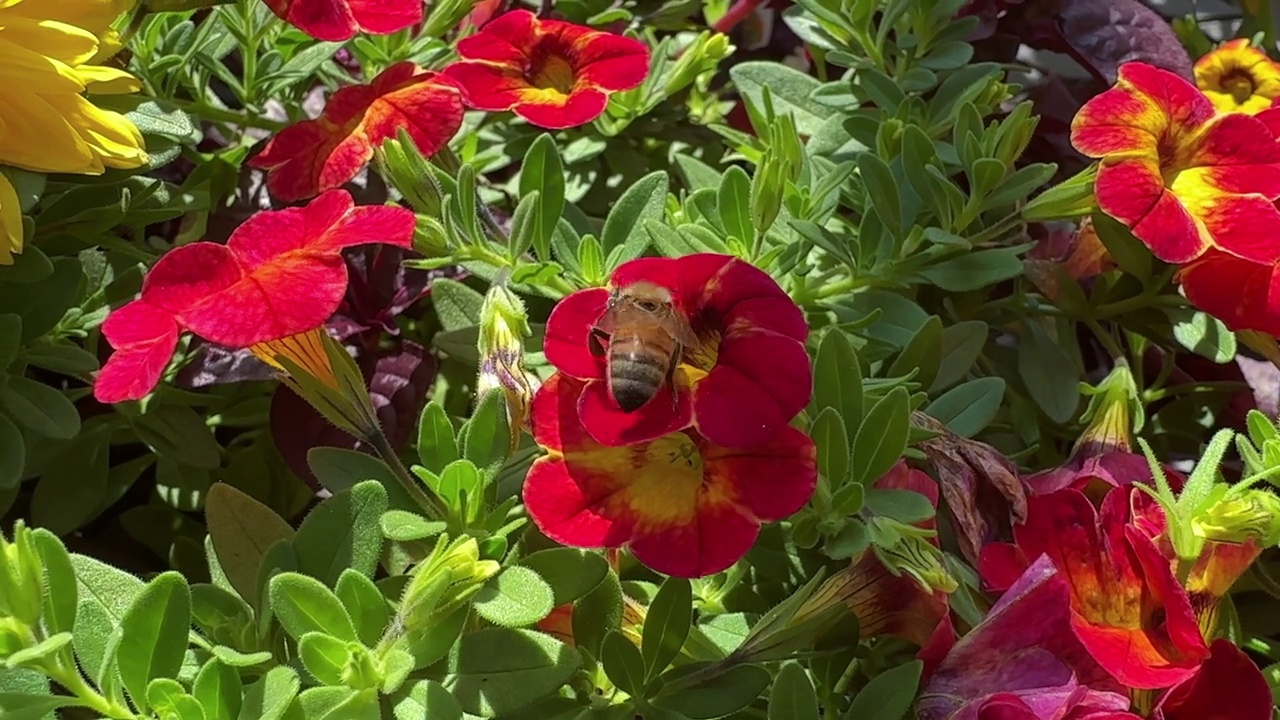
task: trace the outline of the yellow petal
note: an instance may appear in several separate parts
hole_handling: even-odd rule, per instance
[[[20,253],[23,248],[23,235],[22,216],[18,197],[14,188],[6,176],[0,172],[0,265],[10,265],[13,261],[12,253]]]
[[[0,84],[0,121],[5,129],[4,141],[0,145],[0,162],[39,172],[58,172],[100,174],[104,168],[102,161],[63,113],[50,99],[63,103],[69,98],[83,99],[76,95],[55,95],[47,97],[28,93],[16,94]]]
[[[88,31],[96,36],[102,36],[116,19],[134,6],[136,0],[25,0],[15,2],[0,2],[0,25],[11,15],[39,19],[51,19],[75,25]]]
[[[85,88],[73,69],[64,63],[7,40],[4,32],[0,30],[0,94],[25,92],[36,93],[79,93]]]
[[[0,15],[0,37],[6,41],[72,66],[86,62],[98,53],[98,39],[94,34],[74,25],[47,19],[41,20]]]
[[[82,65],[74,69],[76,73],[84,83],[89,94],[108,95],[133,93],[141,90],[141,83],[134,76],[120,69],[106,66],[92,65]]]
[[[132,168],[142,166],[147,160],[143,137],[136,127],[120,113],[99,108],[78,95],[49,98],[50,102],[74,128],[106,167],[119,168]]]

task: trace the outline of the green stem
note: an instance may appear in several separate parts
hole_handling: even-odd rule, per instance
[[[120,720],[133,720],[138,716],[128,708],[115,703],[104,697],[86,683],[73,662],[67,663],[59,659],[52,666],[45,668],[46,674],[82,702],[84,706],[105,717]]]
[[[213,107],[203,103],[188,101],[177,99],[173,99],[168,101],[179,108],[201,119],[216,122],[276,132],[283,130],[289,123],[262,118],[244,113]]]
[[[448,516],[447,508],[434,492],[424,487],[407,469],[383,433],[379,431],[369,439],[374,448],[379,455],[388,465],[397,479],[413,499],[435,520],[445,520]]]
[[[1115,361],[1123,361],[1125,357],[1123,350],[1116,342],[1114,338],[1092,317],[1086,317],[1083,321],[1095,335],[1103,346]]]

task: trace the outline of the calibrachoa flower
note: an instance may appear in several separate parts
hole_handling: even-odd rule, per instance
[[[1233,331],[1256,330],[1280,337],[1280,277],[1277,273],[1280,264],[1251,262],[1221,251],[1209,250],[1197,260],[1179,270],[1178,279],[1187,298],[1195,306],[1221,320]]]
[[[394,136],[403,127],[423,155],[430,156],[446,145],[461,126],[463,110],[460,92],[447,78],[408,62],[401,62],[387,68],[369,84],[341,88],[330,96],[320,117],[291,125],[272,138],[261,153],[249,161],[250,166],[268,170],[267,186],[274,198],[284,201],[300,200],[340,186],[353,178],[372,157],[377,146]]]
[[[1109,492],[1097,511],[1083,493],[1070,489],[1029,499],[1027,520],[1014,528],[1016,546],[994,544],[984,548],[980,571],[987,585],[999,591],[1021,575],[1029,560],[1044,555],[1051,559],[1070,587],[1071,630],[1103,669],[1127,687],[1139,689],[1167,688],[1192,676],[1208,654],[1188,597],[1175,578],[1168,560],[1146,534],[1131,524],[1130,500],[1140,491],[1125,486]]]
[[[614,291],[643,281],[669,290],[675,311],[685,317],[699,342],[697,348],[685,349],[671,387],[663,386],[654,398],[633,412],[624,412],[611,396],[608,386],[607,348],[591,337],[610,300],[611,289],[594,288],[573,293],[558,304],[548,319],[544,348],[548,360],[563,373],[587,381],[578,409],[582,422],[596,442],[613,446],[654,440],[692,425],[699,435],[718,445],[742,448],[768,443],[809,403],[812,390],[812,365],[803,344],[809,331],[801,310],[766,273],[743,261],[726,255],[698,254],[677,258],[642,258],[620,265],[609,282]]]
[[[649,51],[644,42],[558,20],[541,20],[528,10],[515,10],[488,22],[480,31],[457,42],[457,50],[462,60],[446,67],[443,72],[459,82],[468,105],[489,112],[512,110],[530,123],[552,130],[587,124],[604,112],[610,93],[632,89],[643,82],[649,70]]]
[[[1208,99],[1188,82],[1170,72],[1139,63],[1122,65],[1117,85],[1086,102],[1072,122],[1072,142],[1081,153],[1101,159],[1094,190],[1100,209],[1126,225],[1161,260],[1177,264],[1192,261],[1214,248],[1259,263],[1273,263],[1280,258],[1280,244],[1274,241],[1274,228],[1280,224],[1280,213],[1272,203],[1280,194],[1280,147],[1261,120],[1242,114],[1217,115]]]
[[[257,213],[238,227],[225,245],[205,241],[182,246],[166,254],[148,273],[139,298],[113,311],[102,326],[104,336],[116,350],[99,373],[93,392],[99,401],[110,403],[142,398],[159,382],[183,330],[227,347],[251,347],[318,329],[337,308],[347,287],[347,268],[341,254],[343,248],[377,242],[409,247],[415,225],[414,215],[408,209],[380,206],[355,207],[348,192],[333,189],[304,207]]]
[[[1224,43],[1198,60],[1194,68],[1196,84],[1210,100],[1218,111],[1223,113],[1238,112],[1253,114],[1268,108],[1274,98],[1280,97],[1280,65],[1271,60],[1261,49],[1251,46],[1249,39],[1236,39]]]
[[[0,5],[0,163],[38,172],[101,174],[108,168],[137,168],[147,161],[142,135],[122,114],[96,107],[83,94],[131,93],[141,88],[137,80],[120,69],[92,64],[116,48],[110,33],[111,22],[133,5],[133,0],[11,0]],[[17,194],[7,178],[0,173],[0,264],[12,263],[11,254],[22,250],[22,226]]]
[[[264,0],[274,14],[316,39],[333,42],[349,40],[359,33],[374,34],[389,34],[422,22],[424,11],[422,0]]]
[[[539,389],[533,401],[532,421],[534,440],[549,453],[534,463],[525,480],[523,495],[528,514],[543,533],[560,544],[578,547],[616,547],[626,544],[637,559],[653,569],[672,576],[699,577],[717,573],[742,558],[754,543],[761,523],[782,520],[800,509],[813,494],[817,475],[815,446],[810,438],[792,427],[780,427],[769,442],[746,452],[716,445],[692,429],[625,447],[607,447],[593,440],[579,418],[578,404],[588,384],[558,372]]]

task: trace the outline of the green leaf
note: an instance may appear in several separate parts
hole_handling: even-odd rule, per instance
[[[906,524],[914,524],[932,518],[935,514],[934,507],[927,497],[911,490],[868,488],[865,497],[865,507],[876,515],[888,517]]]
[[[216,658],[210,658],[198,672],[194,681],[192,693],[200,703],[204,710],[206,720],[236,720],[242,703],[242,681],[236,669],[223,663]]]
[[[419,514],[404,510],[392,509],[383,514],[379,522],[382,533],[388,539],[399,542],[406,542],[423,539],[439,534],[447,529],[447,523],[439,521],[429,521]]]
[[[487,582],[474,597],[474,608],[479,615],[490,622],[503,627],[518,627],[532,625],[549,615],[554,606],[554,594],[551,587],[533,570],[519,565],[507,568]]]
[[[305,669],[322,684],[335,686],[344,685],[343,670],[352,660],[352,652],[347,643],[323,632],[313,631],[302,634],[298,640],[298,654]]]
[[[872,407],[859,427],[851,448],[851,477],[853,482],[869,485],[890,469],[905,451],[909,430],[909,396],[905,388],[896,387]]]
[[[844,716],[848,720],[903,720],[909,710],[917,691],[923,668],[923,662],[916,660],[891,668],[871,679],[855,698]]]
[[[771,678],[767,670],[753,665],[739,665],[723,673],[701,682],[695,686],[670,694],[660,694],[652,701],[655,706],[678,712],[691,719],[698,720],[722,717],[745,707],[756,699],[768,685]]]
[[[539,260],[550,260],[550,243],[564,209],[565,201],[565,182],[563,165],[552,135],[544,133],[534,141],[526,152],[520,172],[519,193],[522,198],[534,192],[539,193],[535,216],[534,245]]]
[[[894,377],[905,376],[913,370],[919,370],[914,380],[926,387],[931,385],[939,372],[941,365],[942,326],[941,321],[937,316],[931,316],[917,331],[914,337],[898,355],[890,366],[887,376]]]
[[[441,684],[433,680],[418,680],[410,686],[405,695],[393,704],[393,713],[396,720],[463,720],[463,710],[451,693]]]
[[[638,648],[620,632],[610,630],[605,638],[601,653],[601,661],[606,674],[613,683],[633,697],[639,698],[643,697],[646,684],[644,661]]]
[[[298,573],[286,572],[273,577],[269,584],[269,594],[270,606],[284,629],[295,639],[299,639],[308,632],[322,632],[347,641],[356,641],[356,632],[351,619],[337,596],[318,580]]]
[[[281,720],[296,696],[300,687],[300,680],[294,669],[284,666],[277,666],[268,671],[261,679],[245,688],[243,704],[237,720]]]
[[[442,327],[444,331],[453,331],[479,325],[480,310],[483,303],[483,294],[459,282],[446,278],[437,278],[431,284],[431,298]]]
[[[1151,277],[1152,255],[1146,246],[1133,235],[1131,231],[1118,221],[1101,212],[1096,212],[1091,217],[1092,225],[1100,240],[1120,269],[1126,273],[1132,275],[1145,283]]]
[[[1183,347],[1216,363],[1223,364],[1231,361],[1237,355],[1237,338],[1221,320],[1207,314],[1190,308],[1162,308],[1172,323],[1173,336]]]
[[[368,646],[373,647],[382,635],[390,619],[390,613],[387,601],[372,580],[360,573],[348,568],[343,571],[336,585],[336,594],[354,625],[359,640]]]
[[[849,467],[849,441],[843,421],[833,408],[827,407],[822,410],[812,424],[810,434],[817,446],[819,471],[833,488],[843,484],[847,476]]]
[[[764,108],[764,88],[768,88],[773,107],[778,115],[793,114],[798,132],[803,135],[813,135],[831,113],[830,109],[812,98],[813,94],[822,84],[812,76],[776,62],[764,61],[749,61],[734,64],[730,70],[730,76],[740,92],[756,108]]]
[[[418,509],[418,504],[405,489],[389,466],[381,459],[365,452],[346,448],[326,447],[313,447],[307,453],[307,464],[320,483],[333,494],[348,489],[361,481],[377,480],[386,489],[390,506],[402,509]]]
[[[23,344],[29,344],[53,330],[75,302],[84,278],[81,264],[76,257],[58,257],[54,262],[51,276],[34,283],[8,287],[5,291],[4,311],[8,313],[15,313],[22,318],[21,337]]]
[[[121,625],[126,612],[145,586],[142,581],[130,574],[84,555],[71,555],[71,562],[76,574],[78,603],[73,634],[76,656],[82,668],[92,678],[98,678],[103,668],[110,639]]]
[[[225,483],[217,483],[210,488],[205,504],[206,521],[210,538],[219,563],[231,585],[239,595],[253,606],[257,606],[257,584],[261,565],[268,549],[278,541],[293,539],[294,532],[290,525],[267,506],[232,486]]]
[[[929,415],[945,425],[954,433],[962,437],[973,437],[991,422],[999,408],[1003,398],[1005,387],[1005,380],[997,377],[988,377],[973,380],[957,386],[935,399],[928,405],[926,410]]]
[[[750,205],[751,181],[744,170],[737,166],[731,166],[725,173],[717,195],[717,205],[720,221],[728,235],[748,244],[754,241],[756,232],[752,224]]]
[[[0,315],[0,371],[8,368],[16,358],[23,345],[22,336],[22,319],[19,315],[9,313]]]
[[[75,407],[63,393],[49,386],[22,376],[11,376],[0,379],[0,406],[6,410],[11,418],[39,435],[55,439],[71,439],[80,431],[80,417]]]
[[[422,466],[434,473],[439,474],[444,467],[460,457],[454,429],[443,407],[438,401],[433,399],[423,409],[419,423],[417,449]]]
[[[819,720],[819,704],[814,687],[803,667],[795,661],[789,661],[782,666],[775,679],[770,693],[767,720]]]
[[[1074,416],[1080,400],[1078,363],[1065,352],[1061,343],[1052,340],[1038,324],[1029,320],[1021,337],[1022,342],[1018,354],[1018,365],[1019,373],[1031,397],[1050,419],[1057,423],[1065,423]]]
[[[463,425],[460,436],[463,447],[463,457],[472,462],[489,481],[496,477],[506,459],[510,446],[510,430],[507,424],[507,413],[504,393],[498,389],[486,393],[480,400],[473,416]]]
[[[649,245],[649,235],[644,229],[645,220],[661,221],[664,217],[669,181],[666,171],[655,171],[639,179],[618,198],[606,218],[600,238],[601,248],[607,260],[606,270],[611,271],[624,262],[640,256]]]
[[[66,548],[56,535],[45,528],[36,528],[31,535],[43,567],[44,583],[44,606],[41,618],[47,632],[51,634],[73,633],[79,601],[75,569]]]
[[[170,570],[157,576],[136,596],[121,620],[119,641],[115,649],[115,658],[121,681],[135,702],[145,704],[147,684],[154,678],[176,677],[182,666],[188,643],[188,635],[192,620],[190,589],[182,575]]]
[[[856,431],[862,420],[863,390],[861,367],[847,336],[838,329],[830,329],[822,338],[814,364],[814,395],[816,408],[820,411],[830,406],[843,419],[849,441],[853,439],[852,433]]]
[[[691,624],[692,606],[692,595],[691,584],[687,579],[668,577],[649,606],[642,632],[641,650],[646,671],[646,681],[657,677],[678,655],[688,636]]]
[[[598,552],[566,547],[558,547],[532,553],[518,561],[520,565],[536,572],[552,588],[555,606],[575,601],[585,596],[600,584],[609,573],[609,565]]]
[[[108,489],[110,427],[99,425],[66,443],[61,444],[60,452],[49,461],[37,483],[32,497],[31,512],[33,521],[59,535],[68,534],[93,518],[102,510]]]
[[[513,712],[555,692],[577,672],[580,662],[578,652],[546,635],[535,631],[500,628],[488,628],[463,635],[448,657],[448,674],[444,684],[453,694],[465,712],[490,717]]]
[[[894,177],[888,165],[877,156],[869,152],[864,152],[857,157],[858,168],[869,199],[883,225],[896,237],[900,237],[902,233],[902,215],[901,194]]]
[[[54,717],[52,712],[60,708],[67,707],[80,704],[76,698],[65,696],[55,696],[47,694],[37,694],[2,692],[0,696],[0,716],[7,720],[43,720]]]
[[[1024,244],[1012,247],[966,252],[955,257],[932,265],[920,273],[924,279],[948,292],[965,292],[980,289],[1021,275],[1023,271],[1021,256],[1031,245]]]
[[[360,483],[350,489],[334,495],[312,510],[303,521],[293,541],[297,554],[299,571],[319,580],[327,586],[334,584],[344,569],[351,568],[368,576],[372,575],[377,565],[383,539],[378,522],[389,506],[385,489],[379,482],[371,480]]]
[[[618,576],[610,570],[599,584],[575,603],[571,619],[574,639],[577,646],[598,658],[604,638],[608,631],[620,627],[623,611],[623,595]]]
[[[720,186],[722,178],[721,173],[714,168],[699,159],[683,154],[677,154],[674,159],[680,173],[684,180],[683,184],[691,192],[703,188],[716,188]]]
[[[937,375],[929,388],[931,394],[944,390],[964,378],[974,366],[986,343],[988,332],[988,326],[984,321],[961,321],[942,330],[941,337],[941,360]]]
[[[159,455],[189,466],[205,469],[217,469],[221,463],[221,449],[205,419],[188,406],[162,405],[136,419],[133,425],[140,438]]]

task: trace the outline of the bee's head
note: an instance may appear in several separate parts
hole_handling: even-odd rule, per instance
[[[664,306],[670,306],[673,302],[672,292],[666,288],[648,281],[639,281],[632,284],[613,290],[613,297],[614,301],[625,298],[642,310],[649,312],[656,312]]]

